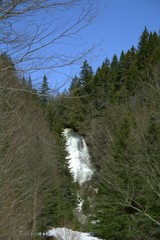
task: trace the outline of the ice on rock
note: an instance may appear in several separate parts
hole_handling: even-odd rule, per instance
[[[83,137],[79,136],[74,130],[67,128],[65,130],[64,128],[63,135],[65,136],[66,142],[66,149],[68,153],[67,159],[69,164],[69,167],[74,178],[74,181],[79,182],[79,184],[82,184],[87,181],[91,180],[93,173],[92,167],[91,166],[90,157],[87,146]]]

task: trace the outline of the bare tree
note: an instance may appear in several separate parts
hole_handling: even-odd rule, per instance
[[[3,70],[0,75],[0,80],[2,88],[0,92],[0,130],[1,128],[0,137],[0,203],[1,207],[0,212],[0,238],[15,239],[23,239],[23,237],[30,234],[34,235],[37,230],[37,218],[39,215],[46,199],[44,187],[56,184],[55,183],[55,178],[56,164],[58,156],[56,152],[56,142],[54,137],[49,131],[47,124],[44,120],[43,113],[39,107],[37,102],[30,93],[19,91],[12,91],[11,88],[20,90],[24,86],[17,80],[16,71],[12,69],[13,67],[11,61],[5,55],[0,62],[0,66]]]
[[[96,10],[95,5],[96,0],[83,1],[85,0],[24,0],[5,0],[0,2],[0,52],[1,50],[0,60],[0,161],[1,166],[0,173],[0,238],[15,239],[23,239],[23,235],[34,235],[37,231],[37,220],[46,199],[44,188],[45,185],[50,184],[54,185],[56,181],[57,163],[58,156],[55,139],[47,129],[42,112],[38,107],[37,102],[33,100],[29,90],[24,87],[18,76],[17,65],[21,72],[30,72],[37,71],[41,69],[52,69],[70,65],[79,60],[86,52],[74,54],[74,52],[65,54],[63,50],[64,45],[72,44],[79,35],[80,31],[93,21]]]
[[[87,26],[94,20],[97,9],[96,0],[91,0],[87,1],[81,0],[39,0],[41,1],[33,0],[26,0],[22,1],[18,0],[1,1],[0,6],[0,28],[1,32],[0,37],[0,47],[1,51],[5,51],[23,71],[30,71],[28,72],[36,71],[40,69],[52,69],[67,66],[81,59],[81,57],[90,50],[85,51],[85,50],[75,53],[75,47],[72,48],[72,52],[68,53],[63,49],[70,45],[75,45],[76,39],[79,35],[79,32]]]

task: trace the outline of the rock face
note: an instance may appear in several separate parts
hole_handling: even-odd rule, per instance
[[[53,236],[48,236],[43,239],[45,240],[57,240],[59,239]]]
[[[68,153],[67,159],[68,161],[70,170],[74,177],[74,180],[80,184],[81,185],[86,182],[90,180],[92,180],[91,179],[93,175],[93,170],[91,166],[90,157],[87,146],[83,137],[78,135],[75,131],[69,128],[65,128],[63,132],[63,136],[65,137],[66,141],[66,150]]]

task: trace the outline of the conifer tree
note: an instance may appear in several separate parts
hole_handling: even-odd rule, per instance
[[[49,91],[50,89],[48,85],[48,80],[45,74],[43,77],[43,81],[41,85],[40,92],[40,99],[43,105],[46,105],[48,103],[49,99]]]
[[[23,73],[22,81],[21,81],[23,86],[26,86],[26,80],[24,75]]]
[[[149,35],[149,42],[148,46],[149,44],[150,58],[150,65],[152,70],[153,64],[155,64],[159,61],[160,53],[160,38],[156,32],[151,33],[153,32],[151,32]]]
[[[32,87],[32,83],[31,76],[29,75],[28,83],[28,87],[31,91]]]
[[[117,98],[117,93],[119,89],[120,85],[118,76],[119,72],[118,73],[119,69],[119,63],[118,58],[116,54],[114,54],[114,55],[111,62],[111,68],[109,76],[110,80],[109,86],[110,84],[110,89],[109,94],[110,100],[114,102]]]
[[[92,98],[94,102],[95,106],[95,110],[98,110],[97,115],[99,111],[100,110],[105,107],[106,102],[108,99],[109,81],[110,63],[108,59],[106,58],[104,62],[103,62],[101,67],[98,67],[98,68],[95,75],[93,79],[93,83],[92,92],[93,90]]]
[[[79,79],[76,75],[72,80],[71,84],[70,85],[69,90],[70,94],[71,94],[75,96],[79,95],[80,91],[81,91],[81,87],[80,78]]]
[[[149,55],[149,51],[148,46],[149,48],[149,41],[148,43],[149,37],[149,33],[146,27],[145,28],[140,38],[138,45],[138,63],[139,69],[141,69],[145,68],[145,67],[147,64]]]
[[[110,64],[107,59],[97,70],[95,76],[86,60],[81,68],[80,77],[75,77],[71,85],[68,100],[66,95],[62,97],[58,109],[66,125],[73,126],[78,130],[83,132],[87,129],[87,136],[92,157],[92,162],[95,168],[95,176],[91,183],[97,190],[92,200],[89,200],[91,207],[90,209],[87,202],[83,205],[84,210],[89,212],[91,219],[97,224],[91,224],[91,230],[103,239],[112,240],[117,240],[121,239],[130,240],[136,239],[145,240],[149,239],[160,240],[160,233],[159,229],[160,223],[159,211],[160,207],[159,175],[160,171],[159,156],[159,142],[160,136],[159,117],[159,92],[160,86],[159,67],[158,63],[160,59],[160,37],[155,33],[150,33],[145,29],[140,38],[137,51],[133,46],[125,53],[122,51],[119,61],[115,54]],[[93,118],[89,118],[91,111],[94,111]]]
[[[82,88],[82,93],[85,94],[90,94],[92,90],[92,84],[93,76],[93,72],[92,67],[88,64],[87,60],[85,60],[82,67],[81,66],[80,79],[80,84]]]
[[[135,79],[136,69],[136,56],[135,49],[132,45],[132,48],[125,53],[122,51],[119,62],[119,86],[118,99],[124,101],[126,101],[127,100],[129,96],[133,95],[133,94],[135,90],[136,83],[137,83]]]

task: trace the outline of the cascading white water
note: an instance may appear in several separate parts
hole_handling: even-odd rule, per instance
[[[74,181],[79,182],[79,184],[82,184],[87,181],[91,180],[93,173],[92,167],[91,166],[90,157],[87,146],[83,137],[79,136],[74,130],[67,128],[65,130],[64,128],[63,135],[65,136],[66,140],[66,149],[68,153],[67,159],[69,164],[70,170],[73,175],[74,179]]]
[[[67,128],[63,130],[63,136],[65,137],[66,141],[66,150],[68,153],[67,159],[68,161],[70,170],[73,175],[74,179],[74,181],[79,182],[80,185],[86,182],[87,181],[91,180],[93,174],[93,170],[91,166],[90,157],[87,146],[83,137],[79,136],[74,130]],[[47,232],[47,236],[52,236],[59,237],[62,239],[70,239],[89,240],[101,240],[99,239],[91,236],[89,233],[77,232],[70,229],[64,228],[53,228]],[[77,198],[78,202],[77,207],[75,210],[77,218],[81,223],[85,223],[87,218],[83,213],[82,210],[83,203],[84,201],[81,196],[77,192]]]

